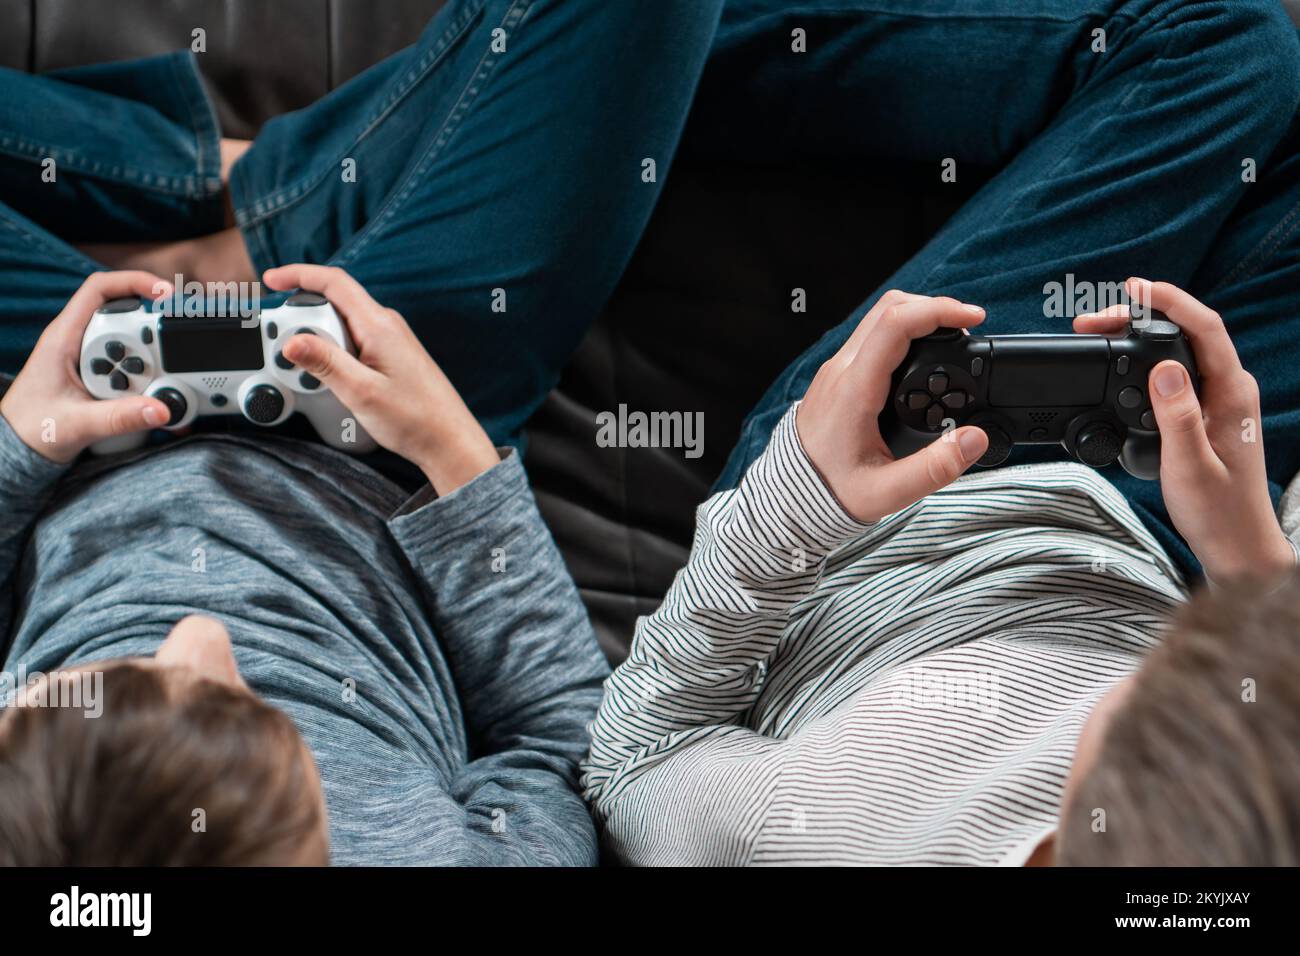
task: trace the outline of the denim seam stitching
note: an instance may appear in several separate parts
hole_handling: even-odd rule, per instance
[[[492,55],[490,44],[478,66],[452,108],[432,144],[418,163],[399,186],[390,193],[379,212],[330,259],[332,263],[341,265],[349,261],[369,244],[378,230],[384,226],[427,173],[428,169],[442,154],[443,150],[477,100],[483,88],[501,60],[501,55]],[[532,7],[534,0],[514,0],[498,25],[503,29],[513,30],[520,25]]]
[[[1220,291],[1233,281],[1248,279],[1257,274],[1264,264],[1300,226],[1300,201],[1296,202],[1286,214],[1237,264],[1231,271],[1210,290],[1211,295]],[[1248,271],[1242,271],[1253,264]]]
[[[186,82],[183,76],[178,84],[184,95],[186,105],[190,113],[192,130],[195,142],[197,177],[188,177],[195,198],[211,198],[221,192],[219,155],[213,156],[210,151],[205,151],[205,134],[211,134],[219,140],[220,135],[214,109],[207,95],[195,58],[192,53],[184,57],[177,57],[172,60],[173,70],[179,73],[183,62],[192,82]],[[214,179],[218,185],[213,190],[208,186]]]
[[[185,105],[190,114],[192,130],[195,137],[199,176],[166,176],[125,164],[106,165],[73,149],[38,144],[19,137],[6,136],[0,139],[0,153],[21,160],[35,159],[39,161],[51,159],[71,172],[164,195],[193,199],[209,199],[221,191],[206,189],[204,182],[220,176],[219,162],[215,169],[211,168],[212,156],[204,150],[202,133],[216,131],[214,112],[204,92],[196,63],[191,56],[187,58],[177,57],[170,60],[171,71],[178,74],[182,59],[189,68],[190,77],[178,76],[177,86],[183,93]],[[197,104],[194,97],[195,83],[204,100]]]
[[[326,180],[337,165],[351,153],[383,122],[438,65],[464,34],[481,11],[482,3],[467,6],[460,17],[449,26],[433,49],[427,51],[417,66],[408,71],[406,79],[391,92],[373,118],[367,122],[364,128],[331,165],[323,166],[320,173],[274,191],[236,210],[237,221],[252,226],[272,218],[299,203]]]
[[[193,193],[185,184],[185,177],[161,177],[130,166],[120,165],[106,166],[98,161],[90,160],[79,153],[61,148],[42,147],[23,139],[5,137],[0,142],[0,153],[20,160],[35,160],[54,159],[57,167],[61,167],[73,173],[166,195],[193,198]]]
[[[1112,11],[1102,8],[1066,16],[1053,16],[1049,14],[1021,14],[1007,13],[993,14],[977,13],[963,14],[947,12],[926,13],[916,11],[890,10],[863,6],[851,7],[822,8],[798,14],[800,20],[818,17],[858,16],[864,14],[902,20],[944,21],[957,20],[986,22],[993,21],[1057,23],[1065,24],[1097,18],[1137,20],[1137,15],[1121,11]],[[746,19],[747,25],[765,20],[784,20],[792,16],[788,10]]]

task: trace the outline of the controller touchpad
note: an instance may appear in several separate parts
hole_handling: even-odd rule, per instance
[[[993,340],[991,351],[991,374],[989,386],[989,405],[995,407],[1074,407],[1100,405],[1105,397],[1110,351],[1107,341],[1099,337],[1042,335]]]
[[[264,359],[260,325],[255,323],[250,326],[237,318],[204,318],[172,317],[159,321],[159,338],[163,368],[172,373],[258,370],[264,366]]]

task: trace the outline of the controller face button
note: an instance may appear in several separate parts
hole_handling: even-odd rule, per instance
[[[321,381],[309,373],[304,371],[299,378],[299,382],[302,387],[309,390],[314,390],[320,387]]]
[[[1133,386],[1129,386],[1121,390],[1117,397],[1118,403],[1123,407],[1129,409],[1137,408],[1143,402],[1143,395],[1141,390]]]
[[[1147,430],[1157,430],[1157,424],[1152,410],[1148,409],[1142,412],[1140,419],[1141,427]]]
[[[943,405],[950,409],[957,410],[964,408],[969,401],[970,397],[966,392],[958,390],[954,390],[943,395],[941,399]]]
[[[91,363],[91,370],[94,375],[108,375],[113,371],[114,367],[112,362],[104,358],[94,358]]]
[[[212,405],[219,408],[227,406],[228,401],[227,397],[223,394],[218,393],[211,396],[210,400]]]
[[[109,359],[114,362],[119,362],[126,356],[126,348],[124,344],[119,341],[113,340],[105,344],[105,352]]]
[[[118,391],[123,391],[129,389],[129,381],[126,375],[120,371],[113,371],[109,377],[109,384],[112,389]]]
[[[269,424],[277,420],[281,415],[284,409],[285,402],[281,393],[272,386],[263,384],[256,386],[249,390],[244,402],[244,412],[249,419],[258,424]]]
[[[151,345],[153,341],[153,332],[151,327],[147,326],[142,326],[140,333],[140,338],[145,345]]]
[[[947,374],[943,372],[935,372],[928,377],[927,386],[932,395],[938,396],[947,391],[949,384],[949,379]]]
[[[984,362],[982,357],[974,357],[971,362],[970,369],[972,377],[978,377],[982,374]]]
[[[1013,444],[1009,436],[999,427],[995,425],[980,425],[990,440],[985,453],[976,463],[982,467],[991,467],[1001,464],[1009,457]]]
[[[276,339],[279,333],[278,326],[274,321],[269,321],[265,327],[267,337],[272,340]]]
[[[295,367],[293,363],[288,360],[283,354],[283,352],[278,352],[274,359],[275,364],[280,368],[284,370],[290,370]]]
[[[166,425],[171,426],[176,424],[184,418],[188,409],[188,403],[182,394],[174,388],[165,387],[157,390],[153,396],[165,405],[169,411],[169,419]]]
[[[145,367],[143,359],[137,356],[129,356],[121,362],[121,368],[124,372],[134,375],[143,374]]]
[[[936,428],[940,426],[944,419],[945,415],[943,407],[937,403],[930,405],[926,412],[926,424],[931,428]]]
[[[1124,376],[1128,374],[1130,363],[1130,357],[1126,355],[1122,355],[1117,358],[1115,368],[1117,375]]]
[[[1098,468],[1109,465],[1118,459],[1122,448],[1121,438],[1111,426],[1103,423],[1096,423],[1082,428],[1076,440],[1076,452],[1080,461],[1090,466]]]
[[[906,397],[906,402],[909,409],[914,410],[920,410],[928,407],[931,401],[930,395],[925,391],[915,390],[908,393]]]

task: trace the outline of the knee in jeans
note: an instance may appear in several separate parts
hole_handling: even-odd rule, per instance
[[[1180,0],[1172,3],[1157,3],[1148,13],[1157,15],[1156,31],[1172,30],[1175,49],[1196,57],[1194,69],[1225,98],[1242,103],[1243,118],[1272,128],[1286,128],[1300,103],[1300,47],[1296,29],[1279,0]]]

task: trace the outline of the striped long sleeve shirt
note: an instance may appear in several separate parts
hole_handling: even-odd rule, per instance
[[[1113,486],[1091,469],[1072,463],[1024,466],[976,473],[871,526],[852,520],[825,486],[799,442],[792,408],[738,488],[714,496],[699,508],[692,554],[656,614],[640,619],[629,657],[608,680],[582,782],[609,851],[630,864],[1020,864],[1053,827],[1079,731],[1098,698],[1137,668],[1186,590],[1179,572]]]

